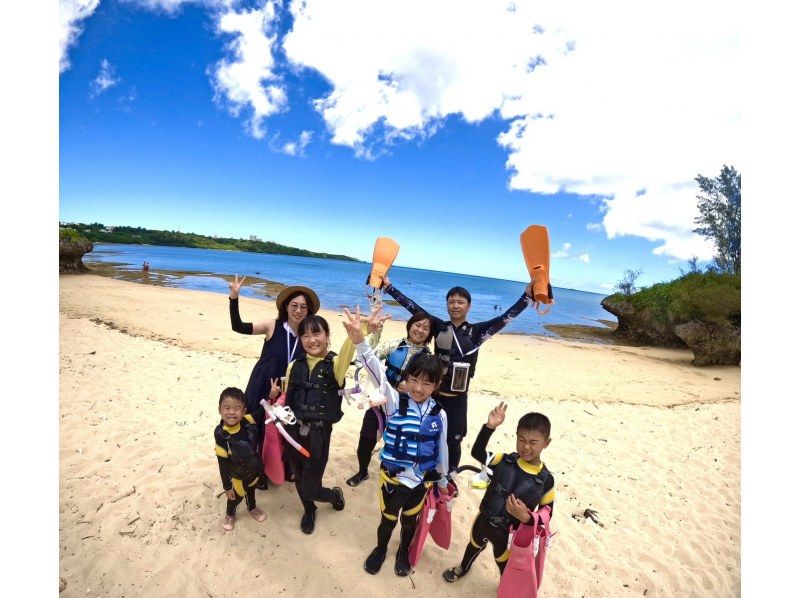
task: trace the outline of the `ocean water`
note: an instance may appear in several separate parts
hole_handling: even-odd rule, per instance
[[[365,282],[371,267],[366,263],[302,257],[206,249],[141,245],[109,244],[95,244],[94,250],[84,256],[83,261],[88,267],[97,262],[118,262],[120,270],[139,271],[144,260],[150,264],[151,276],[163,270],[186,272],[185,276],[166,276],[166,284],[181,288],[228,294],[228,281],[221,277],[233,275],[259,277],[289,285],[298,284],[308,286],[316,291],[324,308],[338,310],[342,305],[368,307]],[[495,318],[513,304],[524,290],[525,283],[484,277],[393,266],[389,272],[391,282],[408,297],[437,317],[447,320],[445,296],[450,287],[461,286],[468,289],[472,297],[472,304],[468,319],[471,323]],[[503,329],[503,333],[527,333],[555,336],[544,328],[543,324],[579,324],[602,327],[601,319],[614,320],[600,305],[603,295],[582,291],[553,287],[555,302],[549,314],[542,316],[533,309],[527,309]],[[397,319],[406,320],[409,314],[404,308],[385,304],[385,311]],[[254,289],[243,287],[242,296],[268,298],[262,284]],[[384,303],[392,298],[384,293]]]

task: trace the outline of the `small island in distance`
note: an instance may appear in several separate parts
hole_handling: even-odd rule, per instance
[[[109,226],[99,223],[67,223],[61,222],[60,228],[73,228],[82,236],[95,243],[112,243],[150,245],[244,251],[248,252],[311,257],[357,262],[361,260],[344,255],[315,252],[283,245],[269,241],[263,241],[252,236],[249,240],[206,236],[193,233],[147,229],[139,227],[117,226]]]

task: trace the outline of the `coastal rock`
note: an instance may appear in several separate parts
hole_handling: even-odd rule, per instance
[[[67,239],[63,238],[59,240],[59,274],[78,274],[90,271],[82,262],[82,256],[93,250],[93,243],[87,239],[82,238],[72,239]]]
[[[741,357],[741,329],[732,326],[693,321],[688,323],[680,324],[675,327],[675,332],[693,352],[695,357],[692,363],[698,366],[721,365],[739,365]]]
[[[612,335],[630,342],[663,347],[686,347],[684,341],[676,334],[674,329],[675,323],[669,319],[659,318],[654,317],[648,310],[637,311],[629,301],[620,295],[612,295],[604,298],[601,302],[602,307],[617,317],[619,324]]]

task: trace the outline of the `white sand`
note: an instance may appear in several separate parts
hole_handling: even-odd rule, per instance
[[[227,299],[224,295],[134,284],[92,275],[60,277],[60,574],[69,583],[61,596],[214,596],[284,594],[295,596],[392,596],[402,594],[494,597],[499,576],[488,549],[467,577],[452,585],[441,580],[441,570],[460,562],[481,494],[467,488],[468,474],[460,476],[462,491],[453,513],[453,543],[448,552],[429,542],[413,575],[398,579],[392,568],[400,529],[395,530],[386,564],[376,577],[363,572],[363,561],[374,545],[379,515],[377,504],[377,459],[373,459],[370,479],[354,490],[343,483],[355,470],[355,451],[362,413],[352,407],[335,427],[325,484],[343,486],[348,506],[342,513],[321,504],[315,534],[307,537],[299,531],[301,508],[292,483],[257,494],[258,505],[269,514],[266,523],[255,523],[241,506],[235,532],[225,535],[219,526],[225,506],[213,445],[219,391],[230,385],[245,387],[263,340],[230,331]],[[516,420],[527,411],[539,410],[551,418],[553,442],[542,456],[556,478],[555,536],[548,554],[542,596],[732,596],[740,595],[740,369],[736,367],[694,368],[688,351],[586,345],[533,336],[499,335],[484,345],[470,394],[469,429],[461,463],[472,463],[468,450],[486,414],[499,399],[510,401],[506,422],[494,435],[490,449],[513,451]],[[274,304],[243,298],[241,310],[245,322],[275,315]],[[324,312],[332,326],[334,351],[345,337],[336,313]],[[588,508],[597,509],[602,526],[573,516]],[[391,322],[383,338],[403,335],[403,323]]]

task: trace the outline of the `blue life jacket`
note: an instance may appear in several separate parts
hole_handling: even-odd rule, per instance
[[[416,466],[423,472],[435,469],[439,456],[439,440],[443,427],[440,404],[434,401],[434,406],[421,418],[415,413],[408,413],[409,401],[413,400],[405,393],[400,393],[399,409],[387,419],[383,435],[384,445],[380,453],[380,459],[391,473]]]
[[[404,338],[393,351],[388,354],[385,360],[387,378],[390,384],[394,387],[399,383],[403,368],[409,352],[409,347],[407,342]],[[424,346],[419,352],[428,354],[431,352]]]

